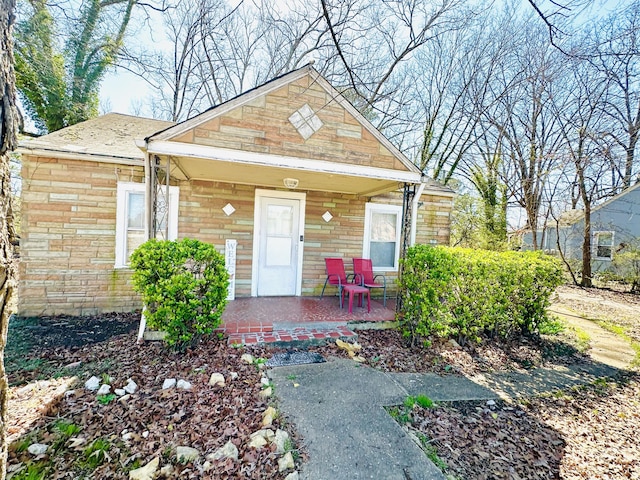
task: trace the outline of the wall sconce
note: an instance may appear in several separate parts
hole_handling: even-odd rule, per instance
[[[294,189],[298,186],[299,182],[299,180],[295,178],[284,178],[283,181],[285,187],[290,189]]]

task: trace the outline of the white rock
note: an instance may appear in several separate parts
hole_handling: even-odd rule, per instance
[[[178,380],[176,385],[178,389],[189,390],[192,388],[192,384],[185,380],[182,379]]]
[[[93,391],[97,390],[100,386],[100,378],[96,377],[97,376],[93,376],[85,382],[85,388],[91,391]]]
[[[265,437],[260,436],[256,436],[251,438],[248,444],[249,449],[250,448],[257,448],[255,449],[261,448],[267,445],[267,441]]]
[[[497,403],[493,400],[488,400],[486,403],[486,405],[492,407],[490,406],[495,406],[496,404]]]
[[[273,431],[269,429],[262,429],[255,432],[250,435],[250,441],[248,445],[250,447],[256,448],[260,448],[274,441],[275,435]]]
[[[97,395],[108,395],[111,391],[111,386],[107,384],[102,384],[98,390],[97,393]]]
[[[44,454],[47,450],[49,446],[45,444],[36,443],[32,444],[28,447],[28,452],[33,455],[36,456]]]
[[[238,455],[239,453],[237,447],[229,440],[224,446],[218,449],[214,452],[208,455],[207,455],[206,459],[210,461],[214,461],[228,458],[232,458],[234,461],[238,461]]]
[[[286,470],[295,468],[295,463],[291,452],[287,452],[285,455],[278,460],[279,472],[282,472]]]
[[[270,426],[273,422],[274,417],[276,416],[277,412],[273,407],[269,406],[262,415],[262,426],[265,427]]]
[[[127,392],[123,389],[115,389],[114,392],[117,396],[121,397],[125,395],[126,393]]]
[[[187,463],[195,460],[199,458],[200,454],[198,450],[194,448],[186,446],[178,446],[176,449],[176,457],[178,462],[182,462]]]
[[[168,464],[161,468],[159,473],[161,477],[168,478],[175,478],[174,472],[174,468],[172,465]]]
[[[125,392],[129,394],[133,394],[137,390],[138,386],[135,381],[131,380],[133,379],[128,379],[127,385],[124,388]]]
[[[144,466],[129,472],[129,480],[152,480],[155,478],[159,465],[159,457],[156,457]]]
[[[174,387],[176,384],[177,383],[175,378],[168,378],[164,380],[162,387],[163,390],[169,389]]]
[[[264,398],[268,398],[272,396],[273,392],[272,387],[267,387],[261,391],[259,395]]]
[[[285,480],[299,480],[299,475],[297,471],[296,471],[289,473],[285,478]]]
[[[238,373],[236,372],[230,372],[230,376],[231,380],[236,380],[238,377]]]
[[[269,386],[270,382],[270,380],[266,377],[262,377],[261,380],[261,385],[268,386]]]
[[[126,442],[135,441],[139,441],[140,437],[137,433],[133,432],[126,432],[121,435],[122,440]]]
[[[246,363],[249,364],[253,364],[255,359],[254,358],[251,354],[246,353],[241,356],[241,360]]]
[[[147,430],[143,431],[142,435],[143,439],[144,437],[145,439],[149,437],[149,431],[145,431]]]
[[[211,386],[217,386],[224,387],[225,385],[225,380],[224,376],[220,373],[213,373],[210,378],[208,384]]]
[[[289,435],[285,430],[278,429],[275,433],[274,443],[276,446],[276,453],[281,454],[285,453],[286,449],[286,445],[289,439]]]

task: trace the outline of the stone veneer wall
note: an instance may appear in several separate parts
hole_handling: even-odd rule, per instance
[[[130,285],[130,274],[128,270],[114,269],[115,253],[116,181],[143,182],[143,168],[93,162],[30,157],[23,154],[22,180],[22,210],[18,302],[18,314],[25,316],[64,314],[82,315],[108,311],[132,311],[142,305]]]
[[[20,278],[18,314],[25,316],[59,314],[83,315],[109,311],[130,311],[140,307],[139,298],[131,289],[129,269],[114,269],[115,251],[116,186],[118,181],[143,182],[143,168],[82,161],[24,157]],[[250,296],[251,284],[255,187],[206,181],[180,182],[180,197],[178,234],[180,238],[195,238],[211,243],[222,253],[226,239],[237,239],[236,296]],[[369,199],[356,196],[321,192],[307,192],[306,202],[304,254],[302,295],[319,295],[325,279],[324,257],[344,257],[347,271],[351,270],[351,258],[361,256],[362,250],[365,204]],[[433,239],[439,244],[448,244],[450,199],[423,195],[418,217],[419,233],[416,241],[426,243]],[[381,203],[398,203],[400,196],[387,195],[372,200]],[[231,216],[226,216],[221,209],[230,202],[236,210]],[[328,209],[334,217],[328,224],[321,216]],[[387,274],[388,284],[393,285],[394,274]]]

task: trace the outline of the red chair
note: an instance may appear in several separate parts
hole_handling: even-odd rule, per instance
[[[327,284],[335,286],[338,288],[338,294],[340,298],[340,308],[343,308],[343,287],[347,285],[360,284],[360,282],[356,282],[354,274],[347,276],[345,273],[343,258],[325,258],[325,261],[327,277],[324,284],[320,298],[322,298]]]
[[[370,289],[377,288],[383,288],[383,304],[386,308],[386,278],[384,274],[374,275],[372,263],[371,259],[357,258],[353,258],[353,266],[356,277],[361,280],[359,284]],[[377,278],[382,278],[382,283],[377,282]]]

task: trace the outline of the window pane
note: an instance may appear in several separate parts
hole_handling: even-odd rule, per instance
[[[127,232],[126,258],[128,263],[130,256],[137,247],[144,243],[145,239],[145,231],[134,231],[136,230]]]
[[[285,205],[268,205],[267,210],[267,235],[276,235],[291,236],[293,225],[293,208]]]
[[[387,267],[394,268],[395,252],[395,237],[393,242],[384,242],[370,241],[370,257],[374,267]]]
[[[371,219],[371,242],[391,242],[395,243],[397,236],[396,237],[397,213],[384,213],[372,212]]]
[[[607,232],[607,233],[603,232],[597,234],[597,242],[598,246],[612,246],[613,235],[611,233]]]
[[[128,228],[140,229],[144,229],[144,193],[136,193],[130,192],[128,195],[128,210],[127,214],[128,222],[127,224]]]
[[[606,246],[598,245],[597,248],[597,257],[604,258],[611,258],[612,254],[612,249],[610,246]]]

